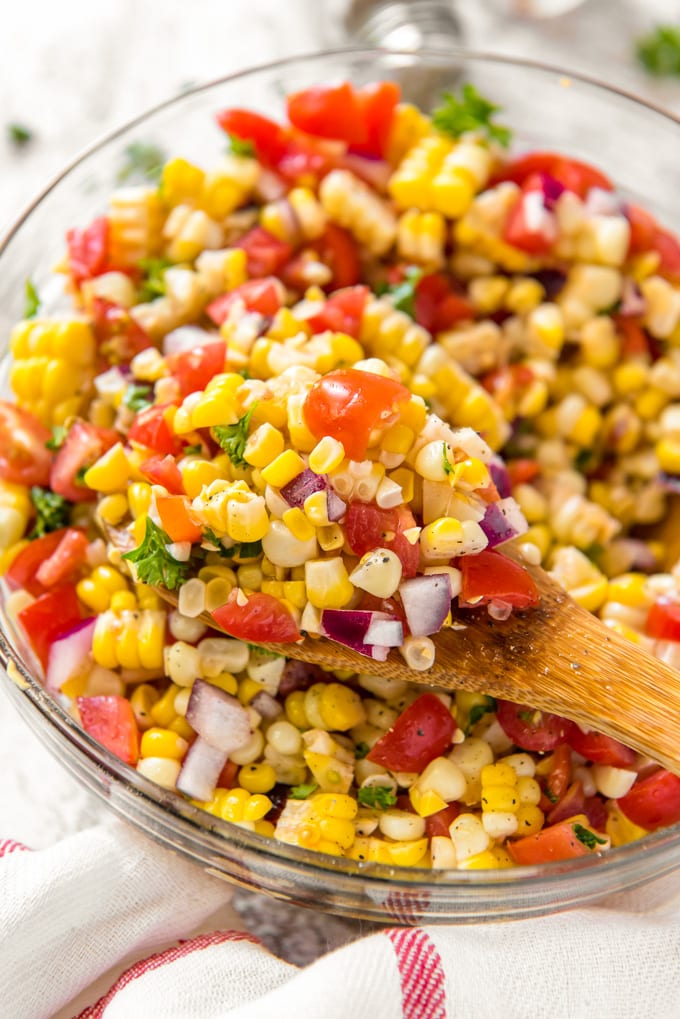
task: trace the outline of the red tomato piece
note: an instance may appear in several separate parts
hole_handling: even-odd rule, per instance
[[[28,591],[32,596],[37,597],[46,592],[46,587],[37,580],[37,572],[41,564],[50,558],[59,546],[67,531],[66,527],[49,533],[33,540],[19,552],[12,562],[5,576],[6,581],[14,589],[22,588]]]
[[[628,251],[629,256],[636,254],[647,252],[653,249],[658,229],[658,224],[652,215],[645,210],[629,203],[624,210],[630,226],[630,237]]]
[[[214,342],[198,345],[190,349],[168,356],[167,363],[171,374],[177,379],[182,397],[186,397],[192,393],[203,390],[214,376],[223,371],[226,357],[226,344],[222,339]]]
[[[486,549],[476,555],[463,556],[456,562],[462,573],[462,588],[459,597],[459,606],[463,608],[473,608],[496,600],[506,602],[518,609],[526,609],[539,604],[540,596],[537,586],[528,572],[520,565],[494,549]]]
[[[614,767],[630,769],[636,763],[636,755],[635,751],[609,736],[593,731],[584,733],[577,725],[573,725],[568,736],[568,742],[572,749],[594,763],[609,765]]]
[[[319,239],[314,242],[322,262],[332,271],[332,278],[328,288],[335,290],[352,287],[359,283],[361,275],[361,267],[358,247],[352,235],[343,228],[333,223],[328,223],[324,232]]]
[[[638,320],[627,316],[615,315],[613,316],[617,331],[621,338],[621,359],[625,361],[638,357],[650,357],[652,353],[652,347],[649,336]]]
[[[280,280],[269,277],[261,279],[250,280],[231,291],[214,299],[206,308],[206,312],[215,324],[219,326],[227,319],[231,308],[237,301],[242,301],[247,311],[252,311],[267,316],[272,316],[282,307],[282,288]]]
[[[396,107],[401,97],[401,88],[396,82],[384,81],[366,85],[357,91],[355,96],[366,137],[363,143],[351,143],[351,149],[358,154],[380,159],[385,156]]]
[[[185,497],[181,495],[156,496],[156,504],[163,529],[169,536],[173,542],[185,542],[196,543],[201,541],[203,536],[202,530],[192,519],[189,513]]]
[[[519,458],[506,462],[507,470],[513,487],[517,485],[533,481],[541,472],[541,466],[538,461],[530,458]]]
[[[359,501],[351,501],[348,505],[345,521],[345,529],[348,545],[354,554],[361,556],[375,548],[382,547],[390,549],[398,555],[401,561],[404,579],[416,576],[420,555],[419,544],[409,542],[404,532],[417,525],[411,510],[404,506],[388,509],[382,509],[373,503],[363,503]],[[400,610],[397,614],[401,617],[404,610]]]
[[[637,780],[629,792],[617,801],[619,807],[630,820],[648,830],[653,830],[680,822],[680,778],[664,769],[659,769],[646,777]]]
[[[99,345],[100,352],[110,364],[128,363],[137,354],[151,346],[151,341],[145,330],[133,319],[128,310],[114,303],[99,297],[94,297],[92,307],[93,329]]]
[[[416,321],[433,334],[452,328],[457,322],[474,319],[474,309],[467,297],[459,292],[445,273],[432,273],[424,276],[418,281],[415,290],[414,306]]]
[[[388,426],[395,419],[399,404],[407,402],[410,398],[409,390],[400,383],[390,378],[353,369],[339,369],[329,373],[316,382],[309,392],[304,404],[304,415],[310,431],[319,439],[329,435],[342,442],[347,456],[356,461],[364,460],[371,435],[376,428]]]
[[[287,114],[292,125],[302,131],[315,136],[341,140],[353,145],[367,141],[367,131],[353,86],[346,81],[336,85],[317,85],[299,92],[289,94],[287,98]]]
[[[287,134],[283,127],[270,119],[249,110],[234,108],[221,111],[216,116],[218,124],[225,132],[245,141],[250,141],[254,145],[258,159],[263,164],[270,167],[275,167],[286,152],[287,142]]]
[[[68,585],[43,594],[19,612],[17,617],[33,649],[43,668],[46,670],[50,646],[60,635],[66,633],[81,620],[80,608],[74,585]]]
[[[418,697],[397,719],[394,725],[374,745],[367,755],[367,759],[392,771],[421,772],[431,760],[443,754],[450,747],[456,726],[451,714],[444,705],[434,694],[426,693]]]
[[[284,643],[297,641],[301,636],[294,618],[285,606],[274,596],[259,592],[250,595],[244,605],[239,604],[236,590],[229,597],[226,603],[211,613],[215,622],[229,634],[242,640],[258,643]]]
[[[553,752],[550,770],[546,783],[546,795],[549,802],[554,804],[563,798],[567,790],[571,773],[571,749],[568,744],[562,743],[557,746]],[[578,812],[574,810],[572,814]]]
[[[276,275],[290,259],[292,254],[292,246],[276,237],[264,228],[260,226],[256,226],[243,236],[234,246],[245,250],[247,261],[247,271],[249,276],[259,278]]]
[[[597,850],[597,844],[591,849],[578,838],[575,830],[575,822],[566,820],[545,828],[536,834],[507,842],[507,851],[518,865],[530,865],[561,861],[588,855]]]
[[[680,604],[660,599],[651,606],[646,620],[645,631],[647,635],[656,639],[680,641]]]
[[[182,452],[184,444],[173,432],[165,413],[171,404],[158,404],[143,409],[136,416],[129,430],[128,435],[129,440],[162,454],[176,456]]]
[[[577,780],[566,789],[558,802],[554,806],[542,799],[539,804],[540,808],[545,811],[548,825],[552,825],[572,817],[577,814],[585,813],[585,798],[582,783]]]
[[[161,485],[166,488],[169,493],[175,495],[184,495],[185,491],[181,473],[173,456],[157,454],[142,462],[139,468],[140,472],[153,484]]]
[[[546,255],[550,253],[557,236],[556,222],[544,204],[542,195],[532,190],[521,196],[510,211],[502,233],[502,238],[504,242],[531,255]]]
[[[461,806],[456,802],[451,802],[443,809],[425,818],[425,833],[428,838],[436,836],[450,837],[449,827],[461,812]]]
[[[344,333],[358,339],[363,314],[369,293],[368,287],[362,286],[355,286],[336,291],[327,299],[322,309],[307,321],[315,334],[328,330]]]
[[[511,161],[494,176],[490,184],[491,187],[502,181],[513,181],[522,187],[526,179],[537,173],[544,173],[558,181],[565,188],[574,192],[584,199],[592,186],[610,191],[614,189],[612,183],[602,172],[586,163],[551,152],[530,152]]]
[[[561,716],[504,700],[497,700],[497,719],[507,736],[514,744],[523,749],[540,752],[549,752],[568,740],[573,723]]]
[[[86,732],[124,762],[135,766],[139,755],[139,732],[133,709],[128,698],[115,695],[78,697],[77,702],[81,723]]]
[[[81,568],[85,563],[89,543],[84,533],[78,529],[68,528],[64,533],[58,545],[48,558],[43,560],[36,573],[36,579],[44,588],[51,589],[57,586],[74,580]]]
[[[4,400],[0,400],[0,478],[14,484],[47,486],[53,457],[45,445],[51,439],[51,432],[32,414]]]
[[[660,255],[659,273],[673,282],[680,283],[680,243],[670,232],[660,228],[655,236],[654,248]]]
[[[63,444],[59,450],[51,468],[49,483],[54,492],[73,502],[94,501],[98,494],[79,481],[79,474],[93,464],[119,440],[118,434],[112,429],[101,428],[82,420],[78,419],[72,425]]]
[[[84,229],[74,228],[67,231],[66,237],[70,274],[77,287],[84,281],[102,274],[110,269],[109,260],[109,220],[105,217],[99,217]]]

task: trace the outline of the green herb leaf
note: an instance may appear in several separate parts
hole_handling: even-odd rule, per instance
[[[41,306],[41,302],[36,288],[30,277],[25,284],[25,295],[24,318],[30,319],[35,317]]]
[[[386,786],[372,786],[359,789],[357,795],[357,800],[361,805],[383,810],[393,806],[396,802],[397,797],[390,787]]]
[[[261,657],[275,659],[282,658],[283,656],[259,645],[251,643],[247,643],[247,646],[251,652],[253,652]]]
[[[433,111],[432,120],[434,127],[441,133],[457,138],[467,132],[482,132],[488,140],[497,142],[507,148],[511,139],[511,132],[508,128],[492,122],[493,115],[501,109],[480,95],[474,85],[467,83],[462,88],[460,97],[456,97],[453,92],[445,92],[442,97],[442,104]]]
[[[680,74],[680,26],[668,25],[658,25],[648,34],[639,38],[636,44],[636,52],[639,63],[651,74],[661,76]]]
[[[22,147],[26,145],[32,140],[33,134],[32,130],[24,125],[16,122],[7,124],[7,134],[11,143],[17,147]]]
[[[41,537],[48,533],[59,529],[68,526],[70,519],[70,510],[72,504],[63,497],[49,490],[34,485],[30,490],[30,497],[36,511],[36,519],[34,527],[28,535],[29,540]]]
[[[138,580],[151,585],[159,585],[171,590],[178,589],[186,578],[190,563],[176,560],[167,550],[166,546],[171,543],[170,536],[147,517],[145,536],[140,546],[124,554],[122,558],[136,564]]]
[[[75,477],[76,483],[80,485],[85,485],[85,476],[89,467],[84,465],[77,470]]]
[[[607,840],[603,838],[598,837],[594,832],[578,823],[573,823],[572,829],[578,841],[590,849],[595,849],[597,845],[602,845],[606,844]]]
[[[454,465],[449,461],[448,454],[447,445],[446,441],[442,441],[442,448],[443,468],[446,475],[453,473],[455,469]]]
[[[255,147],[252,141],[246,139],[242,139],[233,134],[228,133],[228,151],[237,156],[247,157],[251,158],[255,156]]]
[[[467,736],[472,728],[480,721],[483,716],[496,710],[497,704],[495,698],[486,695],[483,703],[474,704],[470,710],[467,724],[464,731]]]
[[[221,539],[211,529],[207,528],[203,530],[203,541],[207,542],[214,546],[220,556],[230,559],[235,558],[243,559],[258,557],[262,552],[262,544],[260,540],[246,543],[237,543],[227,548],[222,543]]]
[[[221,448],[226,452],[234,466],[241,467],[247,467],[248,465],[243,456],[248,438],[251,418],[257,404],[255,402],[246,413],[237,423],[225,426],[217,426],[213,428],[213,433]]]
[[[166,291],[165,276],[165,270],[173,265],[172,261],[164,257],[140,259],[138,263],[145,275],[139,286],[138,295],[140,303],[146,303],[152,301],[156,298],[165,295]]]
[[[370,751],[368,743],[362,741],[355,745],[354,755],[357,760],[364,759]]]
[[[202,444],[198,443],[196,444],[187,446],[184,448],[183,455],[186,456],[200,454],[203,452],[203,448]]]
[[[58,451],[63,445],[67,435],[67,429],[62,425],[54,425],[52,428],[52,436],[45,444],[46,448],[53,451]]]
[[[318,784],[313,783],[291,787],[289,797],[296,800],[306,800],[318,788]]]
[[[153,404],[153,387],[149,385],[143,384],[130,383],[126,388],[123,395],[123,405],[136,413]]]
[[[140,177],[153,181],[159,182],[166,157],[163,152],[157,146],[141,142],[132,142],[124,151],[126,161],[118,172],[117,179],[120,184],[132,177]]]
[[[385,287],[383,293],[389,296],[395,309],[404,312],[415,320],[415,296],[417,285],[423,275],[424,270],[417,266],[410,266],[405,269],[404,280],[394,285]]]

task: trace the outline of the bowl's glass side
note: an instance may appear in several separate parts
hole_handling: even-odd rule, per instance
[[[204,87],[161,106],[94,147],[51,186],[14,228],[0,250],[0,384],[6,385],[8,339],[12,324],[22,317],[24,286],[30,276],[41,293],[62,253],[65,231],[104,213],[128,144],[139,141],[208,166],[224,151],[224,138],[214,123],[214,112],[227,105],[249,106],[274,117],[282,115],[285,93],[321,81],[349,77],[358,84],[390,77],[400,81],[406,97],[428,108],[443,90],[469,80],[504,108],[498,119],[513,126],[517,151],[538,147],[554,149],[591,162],[608,173],[629,196],[640,200],[668,225],[680,227],[680,193],[672,188],[671,161],[680,130],[673,118],[619,94],[550,69],[465,53],[388,54],[374,51],[353,51],[289,60]],[[0,656],[9,669],[3,680],[13,703],[64,765],[122,816],[168,848],[181,852],[215,875],[296,903],[370,920],[390,922],[467,922],[532,916],[572,906],[648,881],[680,866],[680,827],[649,836],[644,842],[565,864],[502,871],[454,872],[396,868],[335,859],[268,840],[205,814],[183,799],[151,783],[96,744],[34,680],[30,654],[0,613]]]

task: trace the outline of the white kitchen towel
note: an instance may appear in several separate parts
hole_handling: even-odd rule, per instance
[[[195,934],[230,897],[230,888],[115,819],[37,853],[0,838],[0,1014],[17,1019],[47,1019],[57,1013],[92,1019],[265,1019],[269,1016],[311,1019],[592,1019],[680,1019],[680,883],[674,875],[590,907],[530,920],[461,926],[389,928],[341,948],[300,969],[273,956],[245,931],[219,929]],[[108,989],[101,991],[101,974],[109,974]],[[73,999],[91,1002],[84,1011]]]

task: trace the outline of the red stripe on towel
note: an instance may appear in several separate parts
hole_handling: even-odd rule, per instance
[[[402,996],[402,1009],[404,1019],[446,1019],[446,997],[444,968],[439,952],[427,933],[419,928],[394,928],[385,932],[394,948],[400,975]]]

